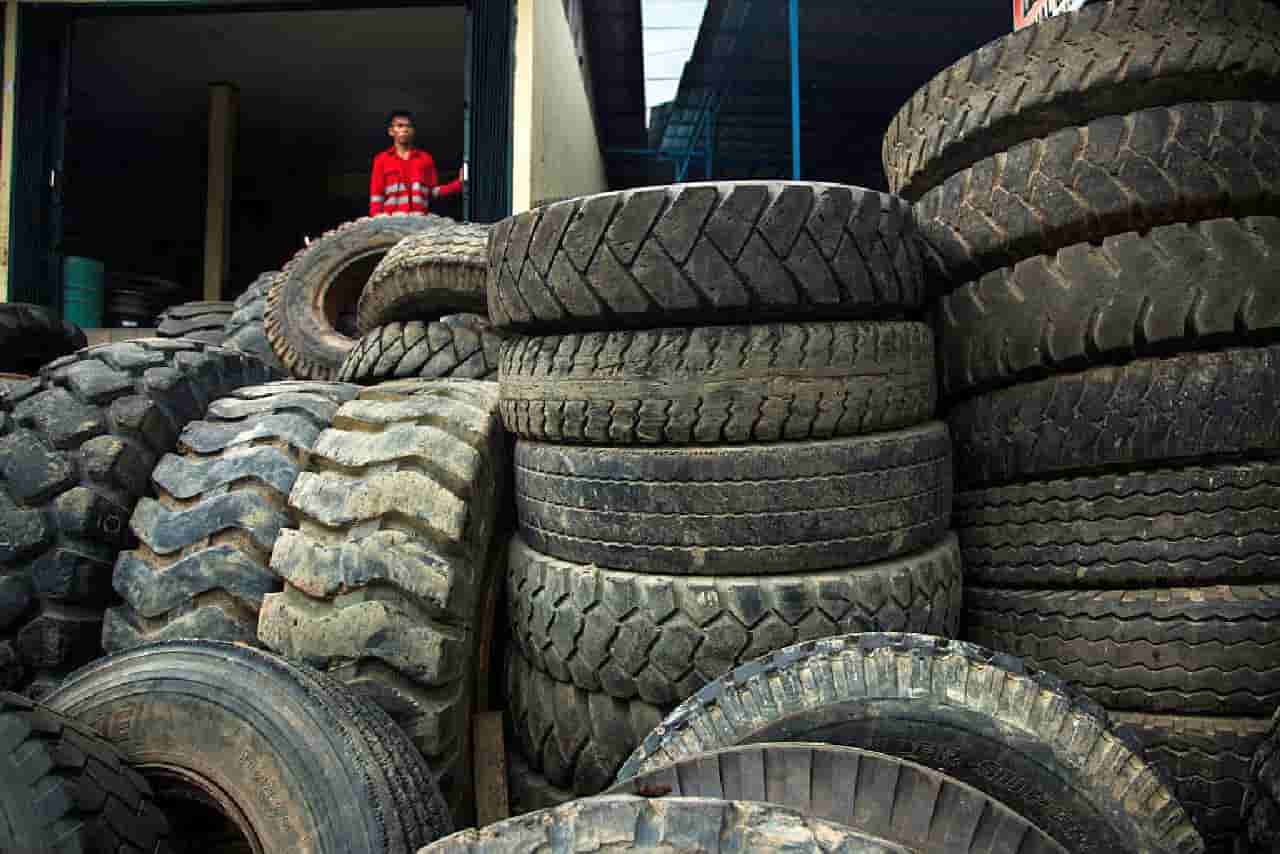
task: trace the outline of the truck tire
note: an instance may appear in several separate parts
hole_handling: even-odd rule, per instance
[[[160,314],[156,332],[158,338],[183,338],[221,346],[226,338],[225,327],[235,309],[234,303],[225,301],[194,301],[168,307]]]
[[[1018,656],[1073,683],[1107,708],[1188,714],[1263,715],[1280,705],[1280,584],[1177,588],[1050,591],[965,587],[964,634],[968,640]]]
[[[1066,850],[1026,820],[986,794],[936,770],[896,757],[851,747],[816,744],[769,743],[725,748],[624,780],[604,794],[672,798],[703,798],[765,802],[870,835],[918,854],[959,854],[1001,851],[1025,854],[1067,854]]]
[[[111,568],[119,551],[134,545],[128,522],[138,498],[148,491],[151,471],[160,456],[175,447],[181,427],[203,414],[209,402],[242,386],[271,380],[269,368],[247,354],[180,339],[145,339],[94,346],[48,364],[38,379],[20,386],[0,400],[0,529],[6,536],[0,547],[0,678],[10,687],[25,685],[35,676],[64,673],[99,654],[103,608],[112,600]]]
[[[994,271],[942,297],[938,311],[944,389],[951,396],[965,396],[1066,371],[1176,351],[1205,350],[1245,340],[1274,340],[1280,323],[1280,299],[1267,284],[1280,277],[1280,217],[1249,217],[1160,226],[1146,233],[1129,232],[1024,260],[1014,267]]]
[[[1179,222],[1280,213],[1280,106],[1253,101],[1215,101],[1154,108],[1124,115],[1108,116],[1026,142],[974,164],[923,195],[916,207],[922,237],[938,255],[951,282],[958,284],[974,280],[984,273],[1075,244]]]
[[[1109,711],[1110,718],[1119,731],[1133,736],[1141,744],[1144,758],[1165,773],[1176,795],[1205,839],[1208,852],[1234,853],[1248,840],[1240,809],[1250,784],[1249,763],[1270,728],[1267,718],[1199,717],[1184,715],[1157,715]]]
[[[224,346],[253,354],[282,375],[287,373],[283,364],[272,348],[266,335],[264,317],[268,292],[279,271],[268,271],[259,275],[244,293],[235,300],[233,314],[226,320]]]
[[[1071,851],[1200,852],[1204,845],[1188,817],[1156,772],[1112,731],[1104,711],[1060,680],[1025,666],[1020,660],[970,644],[921,635],[855,634],[803,643],[759,659],[712,682],[670,714],[628,760],[618,776],[619,782],[703,752],[750,742],[795,741],[855,746],[908,759],[952,776],[999,801]]]
[[[506,754],[508,774],[508,788],[510,799],[510,809],[513,816],[557,806],[572,800],[576,797],[572,792],[553,786],[538,772],[532,769],[517,750],[509,750]]]
[[[391,322],[365,335],[348,354],[337,375],[341,381],[369,385],[395,379],[424,378],[495,379],[499,364],[502,340],[484,317],[472,314],[457,314],[443,317],[436,321]]]
[[[171,829],[146,780],[126,763],[119,751],[82,725],[22,696],[0,691],[0,851],[16,852],[168,852]]]
[[[960,540],[966,582],[977,586],[1034,589],[1178,587],[1280,582],[1280,465],[1267,462],[1138,470],[1113,474],[1036,481],[957,493],[952,521]]]
[[[33,375],[45,364],[59,357],[70,354],[87,346],[87,340],[83,330],[74,324],[58,318],[55,313],[42,306],[20,303],[2,303],[0,307],[0,372]]]
[[[381,704],[429,760],[460,821],[470,813],[472,707],[480,637],[479,624],[486,591],[501,580],[502,551],[494,536],[504,499],[506,441],[497,412],[497,385],[473,381],[421,380],[391,401],[357,399],[343,405],[313,446],[305,470],[298,475],[288,501],[300,528],[279,533],[269,566],[285,582],[284,591],[265,595],[258,627],[259,640],[273,650],[325,670]]]
[[[540,552],[566,560],[640,572],[687,575],[750,575],[822,570],[876,561],[927,548],[942,540],[949,525],[951,490],[950,440],[944,424],[932,422],[901,431],[820,441],[685,448],[590,447],[521,442],[516,445],[516,505],[524,541]]]
[[[875,317],[920,308],[924,297],[923,276],[911,206],[887,194],[833,184],[748,181],[675,185],[605,193],[536,208],[496,224],[489,245],[488,313],[495,326],[535,333],[698,324]]]
[[[175,835],[191,832],[183,847],[200,844],[211,822],[261,851],[330,851],[407,854],[451,831],[450,816],[422,758],[382,711],[325,675],[244,645],[207,641],[173,641],[140,647],[102,659],[78,671],[48,698],[52,709],[81,721],[118,746],[129,762],[141,762],[159,798],[171,801]]]
[[[701,327],[575,334],[514,339],[504,350],[501,375],[503,419],[508,429],[522,438],[554,442],[613,444],[672,444],[721,443],[828,438],[885,431],[914,425],[930,418],[937,407],[933,333],[924,323],[846,322]]]
[[[1280,345],[1144,359],[1119,367],[1106,366],[1015,386],[968,399],[951,409],[948,419],[955,442],[956,472],[963,486],[974,486],[1084,471],[1158,463],[1208,461],[1221,456],[1272,456],[1280,449]]]
[[[891,190],[913,200],[957,172],[1035,136],[1067,126],[1082,125],[1101,116],[1213,98],[1251,98],[1274,101],[1280,92],[1280,14],[1263,0],[1233,0],[1207,5],[1194,0],[1114,0],[1046,21],[995,40],[964,57],[921,87],[891,122],[884,139],[883,162]]]
[[[506,693],[508,713],[514,735],[515,748],[552,787],[572,792],[576,796],[594,795],[609,787],[628,756],[663,718],[672,706],[660,707],[638,700],[621,700],[601,692],[586,691],[568,682],[561,682],[534,668],[514,646],[508,649]]]
[[[345,314],[354,317],[359,296],[379,260],[403,237],[451,224],[451,220],[431,214],[396,214],[357,219],[333,229],[303,248],[287,263],[270,288],[264,318],[267,337],[278,356],[293,376],[308,379],[333,380],[347,353],[355,346],[356,340],[339,329]]]
[[[255,643],[262,596],[282,589],[281,580],[268,567],[271,551],[280,530],[298,525],[288,506],[288,495],[309,451],[341,405],[357,395],[356,386],[315,382],[283,381],[244,388],[211,404],[202,420],[188,424],[179,440],[180,454],[165,454],[150,476],[158,498],[142,497],[129,524],[140,543],[136,549],[122,552],[116,562],[112,584],[125,603],[105,612],[102,647],[110,653],[152,641],[185,638]]]
[[[728,851],[743,854],[772,854],[779,851],[800,854],[908,854],[907,850],[839,825],[814,819],[772,804],[685,798],[644,798],[629,796],[612,796],[579,800],[562,806],[506,820],[484,828],[463,830],[424,849],[422,854],[493,854],[534,851],[544,854],[574,854],[587,850],[604,854],[639,851],[715,854]]]
[[[486,224],[458,223],[429,232],[410,235],[393,246],[376,266],[356,304],[359,333],[365,337],[380,327],[396,322],[429,321],[457,313],[486,313],[487,246],[492,226]]]
[[[664,707],[674,706],[711,680],[756,657],[801,641],[856,631],[909,631],[953,637],[959,632],[961,568],[955,537],[949,536],[931,549],[879,563],[808,574],[691,577],[617,571],[559,560],[531,550],[518,536],[512,539],[508,559],[507,604],[513,641],[530,664],[558,680],[625,700],[637,698]]]

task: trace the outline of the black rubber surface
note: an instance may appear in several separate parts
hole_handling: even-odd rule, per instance
[[[84,331],[74,324],[61,319],[52,311],[42,306],[20,303],[0,303],[0,372],[33,375],[46,363],[88,346]]]
[[[226,336],[225,327],[235,309],[234,303],[225,301],[195,301],[167,307],[159,316],[155,335],[162,338],[184,338],[209,344],[222,345]]]
[[[503,341],[484,317],[472,314],[454,314],[432,321],[391,322],[364,335],[347,355],[338,372],[338,380],[368,385],[395,379],[452,377],[463,379],[496,379]]]
[[[267,364],[282,374],[287,373],[283,364],[275,353],[266,335],[264,317],[268,292],[279,271],[272,270],[260,274],[234,302],[234,311],[226,321],[223,345],[235,349],[254,354]]]
[[[394,245],[379,262],[360,294],[357,309],[358,329],[363,337],[380,327],[396,322],[429,321],[451,314],[469,312],[486,313],[487,245],[492,226],[478,223],[457,223],[427,232],[409,235]]]

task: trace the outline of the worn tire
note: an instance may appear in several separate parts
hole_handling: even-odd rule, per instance
[[[179,440],[180,454],[165,454],[151,475],[157,498],[142,497],[129,524],[140,543],[136,549],[119,554],[112,584],[125,603],[105,612],[102,647],[110,653],[152,641],[187,638],[255,643],[262,596],[282,589],[281,581],[268,567],[271,551],[280,531],[298,525],[288,507],[288,495],[317,437],[327,426],[341,404],[356,396],[356,386],[315,382],[284,381],[242,389],[211,404],[203,420],[188,424]]]
[[[536,851],[542,854],[576,854],[587,851],[609,854],[634,851],[683,852],[690,854],[773,854],[782,850],[792,854],[908,854],[907,850],[853,830],[771,804],[692,798],[645,798],[619,795],[586,799],[496,823],[484,828],[463,830],[424,849],[420,854],[511,854]]]
[[[1204,845],[1183,810],[1157,774],[1111,731],[1105,711],[1058,679],[1027,667],[1020,660],[970,644],[921,635],[861,634],[802,643],[752,662],[712,682],[672,712],[632,755],[619,774],[619,782],[700,753],[749,742],[814,741],[853,746],[902,757],[943,772],[997,799],[1072,851],[1200,852]]]
[[[1070,681],[1108,708],[1191,714],[1263,715],[1280,704],[1280,584],[1180,588],[1050,591],[965,586],[965,639],[1017,655]]]
[[[8,852],[37,852],[152,854],[169,851],[170,827],[146,780],[126,763],[119,751],[82,725],[18,695],[0,692],[0,850]]]
[[[684,444],[828,438],[892,430],[926,421],[936,408],[935,362],[932,331],[921,323],[845,322],[690,328],[575,334],[515,339],[504,348],[500,376],[504,424],[517,436],[544,441],[613,444]]]
[[[955,539],[949,536],[934,548],[885,562],[810,574],[698,577],[660,575],[609,570],[563,561],[538,553],[513,537],[508,558],[508,610],[513,641],[531,664],[559,681],[626,700],[636,698],[670,708],[722,674],[761,655],[805,640],[857,631],[907,631],[954,637],[958,633],[961,601],[961,565]]]
[[[1275,851],[1280,845],[1280,708],[1271,717],[1269,726],[1250,763],[1250,777],[1241,811],[1241,815],[1247,829],[1250,841],[1258,851]]]
[[[58,318],[56,314],[43,306],[21,303],[0,303],[0,372],[33,375],[45,364],[57,358],[74,352],[87,346],[86,334],[75,324]]]
[[[233,313],[227,320],[224,330],[225,337],[222,345],[256,355],[265,363],[282,374],[287,373],[266,335],[264,317],[268,292],[279,271],[263,272],[253,281],[246,291],[235,300]]]
[[[576,798],[572,792],[553,786],[538,772],[532,769],[524,758],[516,750],[509,750],[506,754],[510,815],[515,816],[560,805]]]
[[[1025,819],[982,792],[947,775],[901,758],[850,747],[821,744],[768,743],[725,748],[630,778],[606,791],[606,795],[630,794],[651,797],[685,797],[766,802],[880,838],[917,854],[959,854],[1002,851],[1023,854],[1067,854],[1066,850]]]
[[[472,314],[457,314],[443,317],[437,321],[393,321],[365,335],[347,355],[337,375],[340,381],[369,385],[394,379],[451,377],[463,379],[496,379],[503,341],[484,317]]]
[[[382,711],[327,676],[244,645],[205,641],[173,641],[148,645],[102,659],[76,672],[49,699],[50,707],[85,723],[116,744],[131,762],[160,762],[191,780],[214,786],[218,797],[228,801],[258,836],[263,851],[412,852],[451,830],[451,818],[422,758]],[[157,790],[174,785],[172,779],[158,778]]]
[[[1217,101],[1155,108],[1125,115],[1109,116],[1023,143],[963,170],[923,195],[915,207],[923,239],[935,250],[948,277],[958,284],[1033,256],[1052,253],[1063,247],[1172,223],[1223,217],[1280,214],[1280,106],[1249,101]]]
[[[670,706],[660,707],[638,700],[621,700],[601,692],[586,691],[568,682],[561,682],[533,667],[515,647],[509,647],[507,656],[506,685],[507,710],[514,737],[514,748],[551,786],[572,792],[577,796],[595,795],[607,788],[630,753],[661,720]]]
[[[1280,346],[1178,355],[1161,359],[1142,359],[1120,367],[1102,367],[1018,385],[972,398],[952,408],[947,419],[954,438],[957,477],[963,485],[991,484],[1071,472],[1207,459],[1219,456],[1271,456],[1280,450]]]
[[[226,336],[225,327],[235,309],[234,303],[225,301],[194,301],[168,307],[160,314],[156,330],[157,338],[184,338],[222,346]]]
[[[1012,588],[1111,588],[1189,586],[1280,581],[1280,465],[1261,462],[1144,470],[1113,474],[1040,481],[957,493],[952,522],[959,536],[967,584]]]
[[[1238,845],[1244,843],[1246,835],[1241,809],[1248,786],[1250,761],[1266,734],[1270,722],[1265,718],[1197,717],[1185,715],[1155,715],[1110,711],[1111,720],[1117,729],[1133,736],[1141,745],[1145,760],[1164,771],[1176,795],[1205,839],[1208,851],[1235,854]]]
[[[377,265],[360,295],[357,307],[357,321],[360,334],[365,337],[378,328],[396,322],[427,321],[458,313],[486,313],[487,244],[492,226],[485,224],[459,223],[425,233],[410,235],[393,246]]]
[[[931,422],[901,431],[821,441],[668,449],[567,446],[520,441],[516,447],[516,505],[524,540],[540,552],[566,560],[640,572],[688,575],[747,575],[784,573],[853,566],[927,548],[940,541],[948,528],[951,498],[950,440],[944,424]]]
[[[748,181],[674,185],[604,193],[536,208],[496,224],[489,242],[488,312],[496,327],[538,332],[749,322],[877,316],[920,308],[924,295],[923,274],[912,211],[901,199],[877,192],[831,184]]]
[[[1056,17],[993,41],[961,59],[921,87],[891,122],[883,143],[883,161],[890,189],[913,200],[959,171],[1026,140],[1068,125],[1082,125],[1097,117],[1209,98],[1253,98],[1273,101],[1280,92],[1280,16],[1267,2],[1249,0],[1206,3],[1199,0],[1115,0]]]
[[[1147,233],[1130,232],[1105,238],[1100,244],[1081,243],[992,272],[942,297],[939,307],[939,335],[944,391],[951,396],[965,396],[1042,376],[1140,357],[1181,351],[1213,349],[1224,344],[1275,340],[1280,326],[1280,298],[1268,284],[1280,278],[1280,218],[1252,217],[1160,226]]]
[[[471,789],[471,722],[481,611],[487,589],[500,582],[503,551],[493,538],[505,497],[506,443],[497,412],[497,385],[472,381],[419,380],[414,389],[391,400],[354,400],[342,406],[313,446],[306,469],[297,476],[288,502],[300,529],[282,531],[271,554],[270,569],[285,580],[284,591],[265,595],[257,635],[269,648],[325,670],[383,705],[429,760],[461,821],[469,812]]]
[[[431,214],[417,215],[400,214],[361,218],[334,228],[299,251],[286,265],[270,287],[264,317],[266,333],[271,346],[294,377],[310,379],[334,379],[345,357],[357,342],[337,327],[342,316],[349,313],[354,317],[359,295],[378,261],[403,237],[451,224],[451,220]]]
[[[61,674],[99,654],[103,606],[112,600],[111,569],[118,551],[134,545],[128,522],[138,498],[148,492],[150,474],[159,457],[175,447],[181,427],[202,415],[210,401],[243,386],[270,380],[270,372],[260,361],[242,353],[187,340],[147,339],[92,347],[50,363],[37,378],[0,399],[0,530],[6,535],[0,546],[0,685],[20,686],[39,674]]]

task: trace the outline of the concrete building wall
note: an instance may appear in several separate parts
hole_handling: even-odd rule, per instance
[[[514,112],[513,169],[513,212],[523,211],[544,200],[590,194],[607,189],[607,178],[586,83],[579,65],[573,37],[563,4],[554,0],[517,0]]]

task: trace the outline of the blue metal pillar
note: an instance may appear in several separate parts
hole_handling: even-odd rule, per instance
[[[792,163],[792,180],[800,180],[801,174],[800,104],[799,69],[799,0],[789,0],[789,38],[791,101]]]

